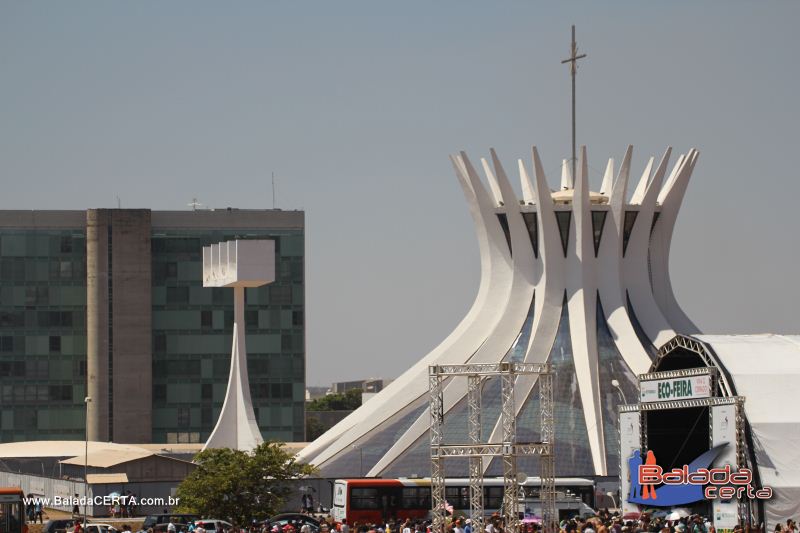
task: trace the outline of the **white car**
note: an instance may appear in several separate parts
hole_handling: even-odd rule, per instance
[[[89,523],[86,528],[85,533],[119,533],[119,530],[109,524],[97,523]],[[74,533],[74,527],[70,530],[70,532]]]
[[[195,530],[201,522],[204,529],[208,532],[216,532],[225,530],[234,527],[229,522],[221,520],[215,519],[199,519],[195,521]],[[106,533],[104,532],[98,532],[101,533]]]

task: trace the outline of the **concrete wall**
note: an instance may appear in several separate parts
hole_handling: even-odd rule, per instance
[[[151,231],[149,210],[111,210],[112,252],[112,301],[113,319],[112,338],[108,340],[113,343],[112,395],[113,412],[110,423],[113,427],[110,435],[115,443],[150,442],[152,435],[152,376]]]
[[[24,493],[52,499],[56,496],[63,498],[70,498],[77,494],[82,498],[85,493],[86,487],[83,482],[23,474],[0,472],[0,486],[21,487]],[[150,482],[144,483],[94,484],[88,486],[88,498],[102,497],[114,492],[123,493],[129,489],[138,498],[161,498],[168,502],[170,496],[174,496],[179,482]],[[168,505],[139,505],[136,510],[137,515],[156,514],[162,512],[164,508],[170,509]],[[109,508],[103,505],[87,505],[87,513],[90,517],[109,516]],[[65,505],[59,506],[51,505],[45,507],[70,513],[73,505]]]
[[[88,394],[92,399],[89,406],[88,427],[90,440],[124,443],[150,442],[151,438],[152,416],[152,336],[150,218],[150,210],[119,210],[91,209],[86,212],[87,238],[87,354]]]
[[[248,228],[261,228],[266,227],[280,229],[299,229],[304,227],[304,212],[300,211],[226,209],[216,209],[212,210],[182,211],[153,211],[152,216],[152,224],[154,229],[165,228],[195,228],[199,229]]]
[[[108,259],[108,225],[109,215],[108,210],[87,210],[86,215],[87,296],[87,395],[92,399],[87,408],[87,432],[89,441],[109,441],[108,422],[108,362],[108,288],[109,284]]]
[[[23,228],[28,229],[32,228],[43,229],[83,228],[85,224],[85,213],[82,211],[55,210],[47,211],[23,210],[4,210],[0,212],[0,228]]]

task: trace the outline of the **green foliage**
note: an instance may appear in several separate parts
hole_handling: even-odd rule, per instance
[[[280,442],[265,442],[250,453],[226,448],[203,450],[193,460],[199,466],[179,485],[176,495],[181,499],[177,512],[197,514],[209,518],[226,519],[238,525],[248,524],[252,519],[264,519],[278,513],[290,491],[285,481],[313,474],[315,470],[312,466],[297,462],[292,455],[284,451]]]
[[[306,416],[306,439],[310,442],[316,439],[322,435],[326,430],[322,423],[316,417],[312,416]]]
[[[310,401],[307,405],[305,410],[312,411],[329,411],[354,410],[361,406],[361,399],[362,391],[358,389],[351,389],[342,394],[332,394]]]

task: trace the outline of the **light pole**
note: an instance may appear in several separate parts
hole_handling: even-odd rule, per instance
[[[359,473],[359,477],[364,477],[363,470],[363,450],[361,446],[356,445],[352,445],[353,450],[354,449],[358,449],[359,451],[360,462]]]
[[[88,413],[89,405],[92,401],[92,397],[86,396],[85,399],[86,412],[85,427],[85,453],[84,476],[84,502],[83,525],[84,532],[86,531],[87,519],[88,495]]]
[[[623,405],[628,403],[623,390],[620,385],[619,381],[616,379],[612,379],[611,381],[611,385],[616,388],[622,400]]]

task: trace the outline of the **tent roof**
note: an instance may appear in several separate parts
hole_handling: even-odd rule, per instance
[[[800,411],[796,408],[798,386],[800,382],[800,336],[764,334],[760,335],[698,335],[694,336],[713,348],[723,366],[731,376],[738,395],[745,397],[744,408],[752,430],[756,459],[762,484],[774,488],[774,497],[766,502],[769,526],[773,526],[776,521],[800,514],[800,448],[796,444],[800,439]]]
[[[82,439],[75,441],[35,441],[4,443],[0,444],[0,458],[36,458],[49,457],[53,458],[62,457],[84,456],[86,444]],[[87,444],[90,456],[100,452],[113,451],[119,454],[150,454],[155,453],[134,445],[91,441]]]
[[[87,458],[85,441],[30,441],[28,442],[4,443],[0,444],[0,459],[51,458],[66,458],[60,462],[64,464],[83,465]],[[136,445],[89,441],[88,446],[88,465],[94,467],[105,468],[135,460],[156,455],[161,456],[154,451]],[[180,460],[168,457],[164,458],[171,460]]]

